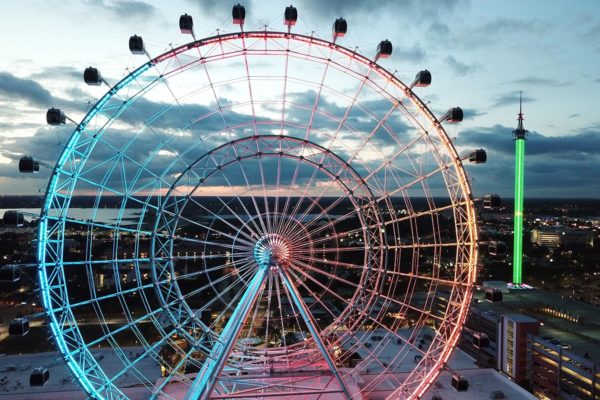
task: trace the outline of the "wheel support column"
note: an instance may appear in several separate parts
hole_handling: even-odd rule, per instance
[[[269,272],[269,266],[265,263],[259,265],[256,273],[248,285],[241,299],[212,349],[211,353],[202,366],[186,395],[184,400],[208,400],[214,389],[218,378],[224,367],[241,331],[242,327],[252,308]]]
[[[291,280],[285,268],[281,267],[278,268],[282,281],[287,288],[294,303],[298,309],[314,340],[322,355],[339,384],[342,391],[346,399],[350,400],[352,397],[348,388],[332,358],[316,327],[317,326],[307,306]]]

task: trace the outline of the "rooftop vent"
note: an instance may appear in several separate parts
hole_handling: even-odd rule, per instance
[[[452,376],[452,386],[455,390],[460,392],[468,390],[469,384],[467,380],[467,379],[460,375],[456,374]]]

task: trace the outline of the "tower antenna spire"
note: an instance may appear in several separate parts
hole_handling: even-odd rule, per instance
[[[522,91],[520,91],[519,104],[518,123],[517,127],[513,132],[514,136],[514,140],[521,139],[525,139],[526,134],[528,133],[524,128],[523,120],[524,120],[523,116],[522,107]]]

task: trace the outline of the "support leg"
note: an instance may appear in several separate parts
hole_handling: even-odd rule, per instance
[[[279,268],[280,275],[292,298],[311,334],[317,346],[339,384],[342,391],[347,399],[352,399],[350,392],[329,352],[318,331],[316,323],[312,317],[312,315],[297,289],[293,284],[287,272],[284,268]]]
[[[266,263],[259,266],[255,275],[250,282],[246,290],[214,346],[209,357],[207,358],[186,395],[184,400],[208,400],[215,386],[219,375],[222,371],[236,342],[244,323],[248,316],[269,273],[269,268]]]

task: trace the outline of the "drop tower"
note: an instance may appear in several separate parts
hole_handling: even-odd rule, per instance
[[[514,235],[513,258],[513,284],[519,287],[522,283],[522,269],[523,247],[523,203],[524,181],[525,145],[528,131],[524,129],[523,121],[522,102],[522,91],[520,94],[520,104],[518,116],[518,123],[517,127],[513,132],[513,139],[515,143],[515,183],[514,206]]]

